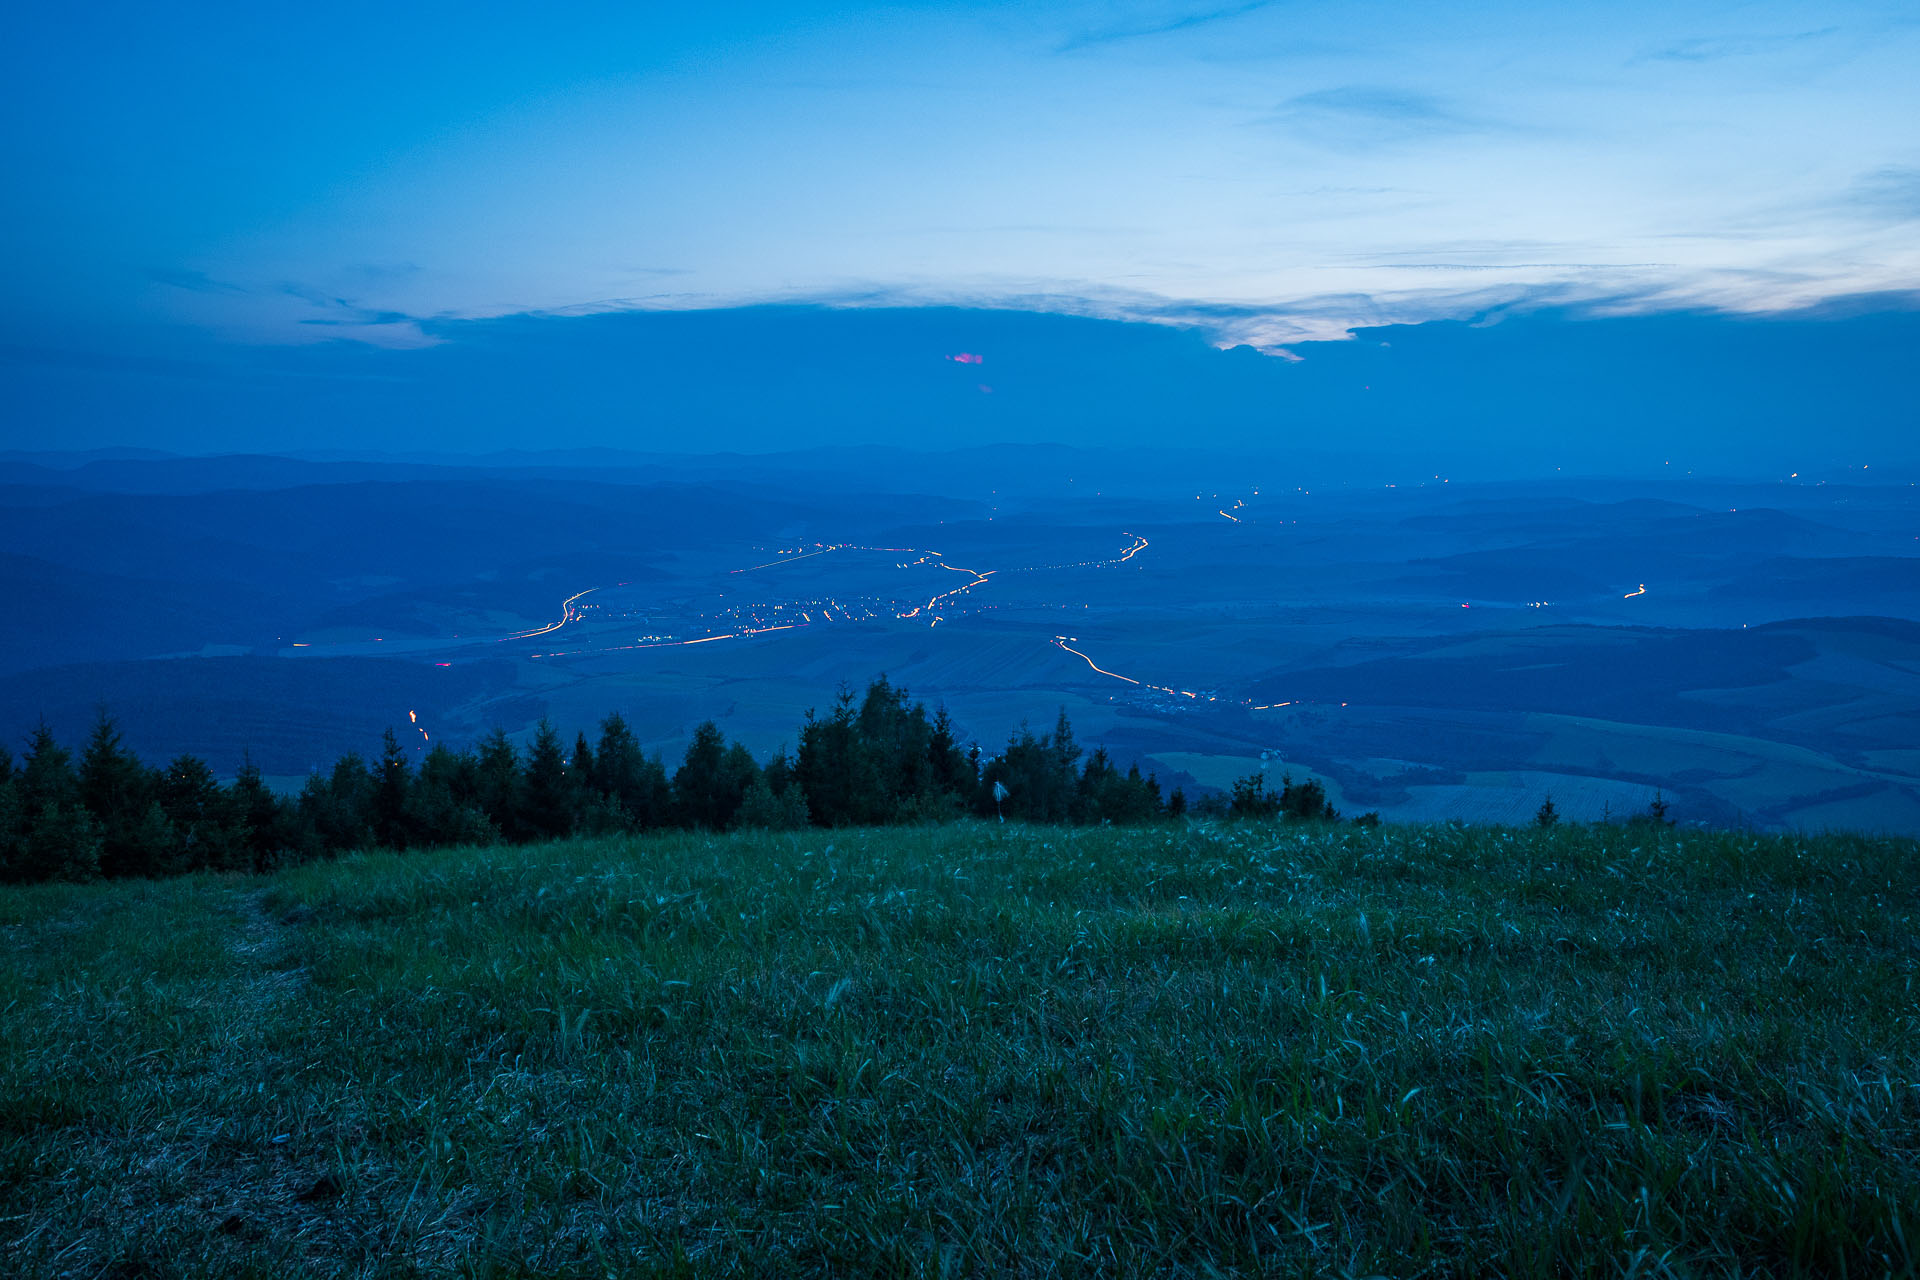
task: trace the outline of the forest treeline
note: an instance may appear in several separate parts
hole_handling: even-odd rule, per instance
[[[350,850],[529,841],[663,829],[785,829],[937,822],[972,815],[1049,823],[1136,824],[1183,814],[1187,800],[1178,788],[1164,798],[1155,777],[1115,766],[1103,749],[1082,752],[1063,709],[1052,731],[1037,736],[1024,726],[992,757],[960,741],[944,708],[932,713],[882,676],[858,699],[843,689],[826,715],[807,714],[792,756],[783,749],[764,765],[710,722],[700,724],[676,768],[644,752],[619,714],[607,716],[594,739],[579,733],[569,748],[546,720],[524,751],[498,729],[470,751],[435,744],[417,764],[390,729],[377,760],[348,753],[291,798],[278,796],[250,763],[224,784],[204,761],[185,755],[156,770],[131,753],[105,711],[76,757],[44,725],[32,733],[20,762],[0,748],[0,880],[13,882],[169,875],[201,870],[263,870]],[[1245,816],[1334,817],[1318,783],[1287,784],[1274,793],[1256,776],[1236,785],[1231,800],[1208,797],[1205,808]]]

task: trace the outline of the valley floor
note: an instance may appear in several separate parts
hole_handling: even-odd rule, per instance
[[[1477,1275],[1913,1274],[1920,1261],[1920,844],[1625,827],[1528,829],[1191,824],[1126,830],[966,826],[604,841],[350,858],[265,876],[0,889],[0,1270],[19,1276],[340,1275]]]

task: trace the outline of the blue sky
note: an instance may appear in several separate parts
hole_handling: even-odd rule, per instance
[[[1789,312],[1840,297],[1920,290],[1920,19],[1910,3],[1677,3],[1600,5],[1355,3],[731,6],[249,5],[34,6],[17,14],[0,58],[5,117],[0,227],[9,346],[130,358],[347,342],[402,350],[446,343],[464,322],[514,316],[792,304],[995,307],[1191,325],[1220,347],[1245,342],[1281,356],[1360,326],[1485,316],[1518,305],[1597,315]]]

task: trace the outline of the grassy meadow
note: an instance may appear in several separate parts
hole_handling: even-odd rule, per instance
[[[1920,846],[1910,841],[1752,836],[1636,827],[1527,829],[1190,824],[1129,830],[1000,826],[662,837],[347,858],[271,875],[0,889],[0,1272],[10,1276],[513,1276],[1912,1275],[1920,1265]]]

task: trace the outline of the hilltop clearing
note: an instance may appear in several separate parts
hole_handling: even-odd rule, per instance
[[[344,857],[276,873],[0,889],[0,1252],[11,1275],[599,1275],[1912,1274],[1920,1242],[1919,846],[1910,841],[1711,834],[1651,826],[1535,829],[1186,823],[1128,830],[965,823],[945,827],[655,836]]]

